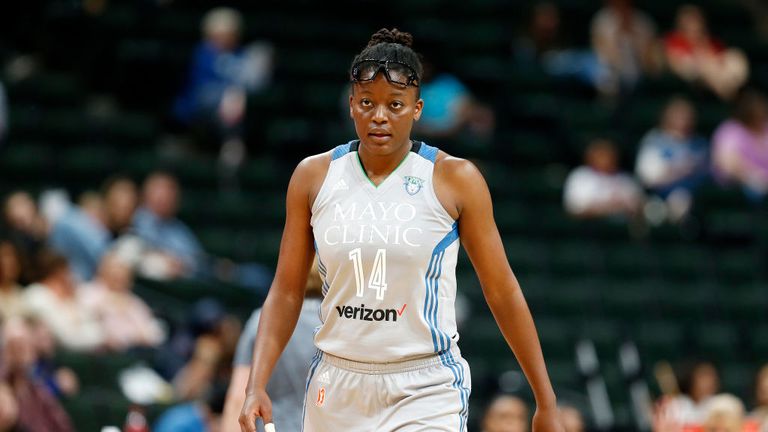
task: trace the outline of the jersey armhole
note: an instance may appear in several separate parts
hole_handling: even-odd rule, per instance
[[[435,187],[435,169],[437,161],[435,157],[435,161],[431,162],[431,168],[432,172],[430,186],[429,188],[430,192],[429,194],[433,203],[434,208],[436,208],[439,215],[446,218],[452,224],[457,222],[444,206],[437,195]]]

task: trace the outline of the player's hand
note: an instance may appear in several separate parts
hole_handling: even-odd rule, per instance
[[[261,418],[265,424],[272,422],[272,406],[271,401],[265,390],[261,389],[257,389],[251,394],[247,395],[238,420],[242,432],[256,432],[256,419]]]
[[[565,432],[561,422],[558,407],[552,407],[550,408],[537,408],[532,421],[532,432]]]

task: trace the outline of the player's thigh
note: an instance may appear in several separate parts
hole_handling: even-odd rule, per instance
[[[407,432],[434,431],[456,432],[465,430],[468,411],[468,401],[471,388],[471,380],[466,363],[461,358],[453,362],[419,371],[409,372],[397,378],[400,382],[392,382],[392,394],[400,393],[402,397],[387,408],[387,413],[379,423],[377,431]]]
[[[309,381],[307,393],[305,397],[304,432],[337,432],[344,431],[375,432],[375,425],[373,420],[376,412],[380,410],[380,394],[375,383],[374,376],[356,373],[337,368],[322,361]]]

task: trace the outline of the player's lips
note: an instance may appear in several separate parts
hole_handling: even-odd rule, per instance
[[[385,142],[389,140],[391,137],[393,135],[385,130],[379,129],[375,129],[370,131],[369,130],[368,136],[375,142]]]

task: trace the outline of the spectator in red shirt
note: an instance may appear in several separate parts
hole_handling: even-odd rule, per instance
[[[675,29],[665,37],[665,49],[667,61],[671,69],[674,73],[687,81],[700,83],[709,89],[722,99],[731,99],[747,80],[749,72],[749,65],[746,56],[738,49],[726,47],[721,41],[710,35],[704,15],[698,7],[693,5],[683,5],[678,10]]]

